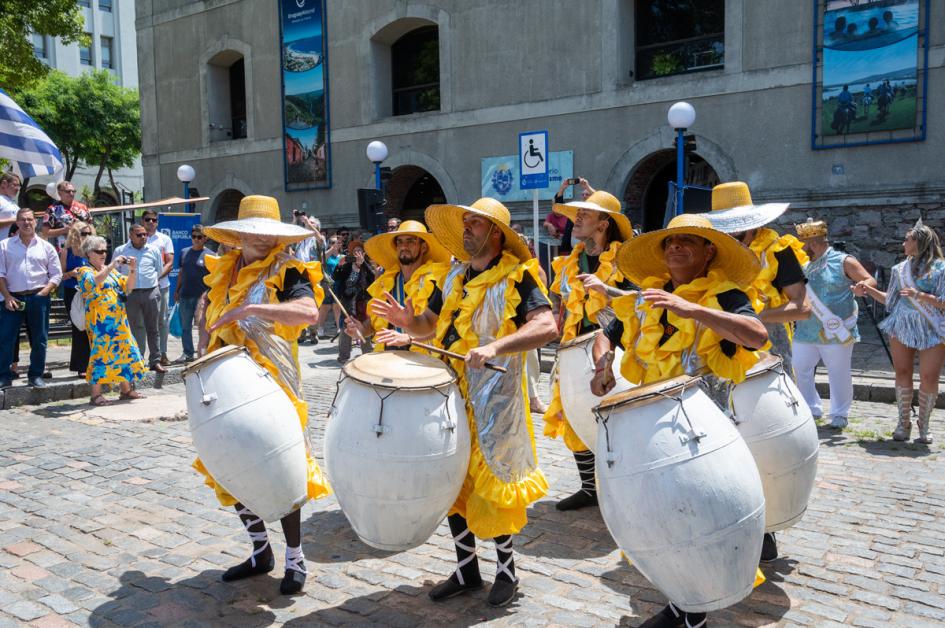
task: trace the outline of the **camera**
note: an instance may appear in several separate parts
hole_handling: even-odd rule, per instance
[[[297,209],[293,209],[292,212],[294,216],[306,216],[306,213]]]
[[[579,178],[569,178],[568,181],[569,185],[577,185],[581,182]]]

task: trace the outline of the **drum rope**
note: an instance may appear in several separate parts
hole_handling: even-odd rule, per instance
[[[331,403],[329,407],[329,411],[328,415],[329,419],[334,413],[337,410],[336,403],[337,398],[340,392],[340,386],[343,381],[348,377],[343,371],[339,379],[336,383],[336,389]]]
[[[593,411],[596,416],[598,421],[604,429],[605,435],[605,441],[607,453],[606,459],[608,467],[613,467],[615,460],[611,447],[609,432],[608,427],[608,422],[610,417],[610,413],[609,411],[606,417],[602,416],[595,408]]]
[[[692,439],[698,441],[706,435],[706,434],[698,432],[692,423],[683,403],[682,395],[686,392],[689,382],[685,382],[682,386],[678,396],[669,395],[661,391],[656,391],[656,394],[662,397],[677,402],[677,416],[680,409],[689,427],[690,431],[693,435]]]
[[[453,432],[457,426],[457,422],[453,418],[450,411],[450,405],[448,402],[451,392],[449,389],[453,385],[453,381],[439,386],[433,386],[432,389],[441,395],[447,402],[445,405],[447,421],[447,428],[451,432]],[[443,390],[443,388],[447,388],[447,390]]]
[[[372,387],[372,389],[379,398],[381,403],[380,412],[377,425],[375,427],[376,438],[379,438],[385,430],[383,425],[384,403],[386,399],[396,393],[400,389],[391,389],[387,395],[382,396],[376,387]]]

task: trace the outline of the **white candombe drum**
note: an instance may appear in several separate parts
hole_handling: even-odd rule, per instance
[[[590,383],[594,375],[595,367],[592,355],[592,348],[597,337],[602,331],[598,330],[577,337],[560,345],[556,356],[561,404],[572,429],[592,451],[596,451],[597,435],[598,428],[593,409],[601,400],[590,391]],[[609,394],[613,395],[630,389],[634,386],[620,375],[620,368],[623,352],[619,347],[615,349],[615,356],[612,369],[616,384],[614,388]]]
[[[784,373],[781,358],[767,354],[747,374],[745,381],[735,386],[732,392],[732,407],[737,427],[752,453],[761,476],[766,500],[766,531],[771,532],[787,528],[798,522],[804,515],[816,477],[819,439],[816,425],[810,410],[792,379]]]
[[[440,360],[413,351],[386,351],[361,355],[344,366],[325,432],[325,455],[326,471],[341,508],[359,538],[372,547],[387,550],[406,550],[425,543],[445,517],[458,495],[468,468],[470,453],[470,434],[464,402],[453,371]]]
[[[295,510],[307,501],[307,466],[305,440],[295,407],[270,374],[255,362],[243,346],[226,346],[189,364],[184,373],[189,424],[194,445],[200,458],[218,484],[266,522],[276,521]]]
[[[731,421],[699,387],[699,378],[683,376],[639,387],[604,400],[596,410],[602,423],[598,433],[596,465],[600,510],[611,535],[636,568],[677,607],[689,612],[708,612],[730,606],[751,594],[764,532],[764,495],[760,478],[749,451]]]

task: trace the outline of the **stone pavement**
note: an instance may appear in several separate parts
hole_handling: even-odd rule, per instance
[[[516,539],[516,559],[522,592],[509,608],[492,609],[484,602],[488,590],[435,605],[425,597],[429,587],[454,569],[453,550],[445,524],[426,545],[403,553],[382,552],[363,545],[351,531],[333,496],[303,509],[304,546],[310,576],[304,595],[288,599],[277,594],[283,551],[281,531],[272,531],[278,566],[272,574],[233,584],[219,582],[222,569],[247,557],[249,544],[235,514],[220,508],[189,465],[193,452],[187,426],[172,403],[126,404],[123,416],[88,413],[73,400],[37,407],[26,406],[0,412],[0,626],[39,626],[361,625],[635,625],[665,604],[663,598],[639,573],[622,562],[597,510],[557,513],[552,503],[578,487],[573,461],[561,442],[539,437],[539,459],[552,487],[549,496],[530,507],[529,524]],[[775,625],[940,626],[945,620],[945,480],[942,468],[943,420],[934,425],[935,446],[892,443],[893,406],[855,401],[850,427],[841,434],[822,427],[819,478],[807,515],[796,527],[779,534],[782,558],[764,568],[769,580],[739,605],[710,615],[712,625]],[[338,372],[332,345],[302,348],[306,395],[312,403],[313,441],[319,445]],[[491,541],[478,550],[484,575],[491,582],[495,555]],[[165,387],[166,400],[183,392],[180,384]]]

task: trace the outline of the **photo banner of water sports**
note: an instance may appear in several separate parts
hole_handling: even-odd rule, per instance
[[[814,149],[886,143],[921,141],[925,139],[927,81],[929,0],[814,0],[814,49],[811,142]]]
[[[330,161],[327,51],[324,0],[279,0],[280,22],[283,112],[283,135],[286,191],[330,187]]]

